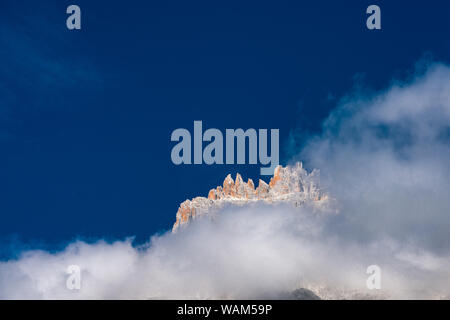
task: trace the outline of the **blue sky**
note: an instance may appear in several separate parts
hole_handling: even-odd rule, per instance
[[[177,128],[192,129],[194,120],[202,120],[204,128],[280,128],[281,163],[285,164],[298,149],[287,141],[294,130],[301,141],[311,134],[319,132],[321,123],[342,96],[361,83],[375,89],[385,88],[394,77],[406,77],[418,60],[430,57],[436,61],[450,62],[448,15],[450,6],[443,1],[348,1],[345,5],[337,1],[247,1],[187,1],[154,2],[76,1],[3,1],[0,5],[0,167],[0,225],[1,257],[8,256],[16,245],[55,247],[79,237],[86,239],[113,239],[135,236],[138,242],[145,241],[151,234],[171,228],[179,203],[188,198],[207,194],[209,189],[219,184],[228,173],[240,172],[245,177],[259,179],[259,165],[175,166],[170,159],[170,133]],[[365,28],[365,10],[369,4],[379,4],[382,14],[382,30],[370,31]],[[69,32],[66,27],[66,7],[71,4],[80,5],[82,13],[82,30]]]

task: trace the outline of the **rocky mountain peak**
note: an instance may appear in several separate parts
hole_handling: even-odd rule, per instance
[[[222,185],[210,190],[207,198],[203,197],[197,197],[191,200],[187,200],[180,204],[176,217],[176,221],[173,227],[174,232],[180,227],[186,225],[193,219],[206,215],[213,216],[219,209],[228,204],[241,206],[259,201],[269,203],[276,203],[285,202],[292,203],[295,207],[310,201],[313,205],[320,208],[326,206],[328,202],[328,196],[318,187],[317,171],[315,170],[309,173],[304,169],[301,163],[297,163],[296,165],[287,167],[277,166],[273,176],[268,184],[264,181],[260,179],[256,189],[252,179],[248,179],[247,183],[244,182],[241,175],[237,174],[234,181],[229,173],[224,180]]]

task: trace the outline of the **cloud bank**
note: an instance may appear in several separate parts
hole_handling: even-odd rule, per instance
[[[341,206],[342,229],[346,232],[357,233],[361,240],[379,238],[381,234],[395,238],[400,241],[415,241],[431,250],[446,251],[450,250],[450,199],[448,195],[450,184],[450,67],[440,64],[432,64],[425,73],[415,75],[407,82],[394,81],[393,85],[383,92],[373,95],[366,95],[357,92],[343,99],[341,104],[330,116],[324,124],[323,134],[311,140],[299,156],[311,165],[321,169],[322,181],[339,201]]]
[[[296,288],[307,288],[323,298],[450,298],[450,198],[448,192],[450,185],[450,67],[434,63],[427,71],[404,82],[395,82],[385,91],[368,95],[357,91],[344,98],[324,124],[322,134],[310,140],[297,158],[320,170],[323,187],[336,199],[338,214],[319,214],[308,207],[254,205],[242,208],[225,208],[215,220],[199,219],[179,232],[153,236],[147,245],[134,247],[131,240],[90,244],[82,242],[73,243],[61,252],[53,254],[42,251],[26,251],[17,259],[0,263],[0,298],[72,299],[249,298],[281,298]],[[366,286],[366,267],[374,264],[381,268],[381,290],[369,290]],[[82,271],[81,290],[68,290],[66,286],[68,265],[79,265]]]

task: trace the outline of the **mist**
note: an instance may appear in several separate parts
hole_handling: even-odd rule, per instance
[[[394,81],[390,87],[381,93],[367,95],[357,91],[345,97],[324,123],[322,134],[310,140],[306,147],[299,154],[298,159],[302,159],[310,166],[320,169],[323,186],[339,201],[340,213],[336,227],[349,237],[365,241],[379,239],[384,236],[392,237],[399,241],[412,243],[437,252],[450,252],[450,199],[448,195],[450,184],[450,71],[448,66],[441,64],[432,64],[422,73],[413,75],[407,82]]]

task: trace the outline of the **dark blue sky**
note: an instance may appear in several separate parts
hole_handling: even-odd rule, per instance
[[[209,189],[221,183],[226,174],[240,172],[246,177],[259,178],[259,165],[174,166],[170,159],[170,133],[177,128],[192,129],[194,120],[202,120],[204,128],[280,128],[281,163],[289,161],[288,135],[296,127],[305,136],[318,132],[322,120],[335,105],[337,100],[363,78],[366,85],[377,89],[387,86],[392,77],[404,77],[419,59],[430,54],[436,60],[448,62],[450,58],[449,23],[450,6],[447,1],[127,1],[33,1],[1,0],[0,7],[0,239],[5,256],[13,245],[21,243],[51,247],[80,237],[89,239],[137,236],[138,241],[145,241],[151,234],[169,229],[173,224],[178,205],[187,198],[207,194]],[[370,31],[365,27],[366,9],[369,4],[379,4],[382,14],[382,30]],[[80,5],[82,13],[82,31],[69,31],[66,27],[66,7],[71,4]]]

